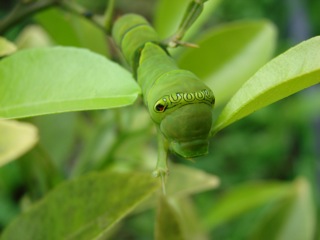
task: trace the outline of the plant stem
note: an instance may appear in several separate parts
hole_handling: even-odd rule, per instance
[[[93,23],[104,31],[106,31],[102,22],[93,15],[89,13],[86,9],[72,1],[68,0],[37,0],[39,1],[34,1],[27,3],[21,1],[17,3],[17,4],[13,9],[0,23],[0,35],[3,35],[6,31],[26,17],[40,11],[53,6],[59,6],[64,9],[72,13],[79,15],[88,19]]]
[[[40,1],[35,1],[27,3],[19,2],[17,4],[13,9],[4,19],[0,21],[0,35],[4,34],[7,30],[19,22],[27,16],[28,16],[34,13],[45,9],[54,5],[58,4],[60,0],[42,0]]]
[[[203,10],[204,4],[207,0],[193,0],[188,6],[183,18],[178,29],[174,35],[169,39],[168,44],[169,47],[178,47],[176,46],[182,45],[190,47],[197,47],[196,45],[189,43],[187,43],[181,42],[181,40],[189,29],[198,18]]]
[[[105,11],[104,18],[104,26],[108,34],[110,34],[111,33],[112,25],[113,16],[114,12],[115,0],[109,0],[108,3],[107,7]]]

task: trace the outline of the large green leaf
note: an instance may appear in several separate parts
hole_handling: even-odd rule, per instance
[[[190,0],[158,0],[158,4],[155,10],[156,10],[154,18],[154,26],[161,38],[166,38],[173,34],[177,30],[189,3],[192,1]],[[212,14],[213,11],[221,0],[210,0],[204,4],[204,10],[196,21],[191,27],[186,36],[185,39],[189,38],[199,31],[200,27],[205,23]]]
[[[101,109],[125,106],[133,103],[140,92],[140,88],[134,80],[129,72],[118,65],[102,56],[89,51],[82,49],[67,47],[55,47],[53,48],[47,48],[24,50],[8,57],[0,62],[0,117],[7,118],[13,118],[33,116],[37,115],[80,110]]]
[[[104,239],[103,237],[112,227],[159,187],[158,181],[149,174],[131,173],[103,172],[105,173],[93,173],[65,183],[59,186],[14,221],[4,230],[1,240],[15,239],[34,240],[79,239]]]
[[[192,71],[198,76],[212,89],[215,95],[217,105],[222,105],[238,90],[243,83],[247,80],[264,64],[270,59],[274,51],[276,39],[276,31],[273,25],[267,21],[241,21],[223,25],[207,32],[194,42],[199,45],[199,48],[187,48],[179,58],[179,66]]]
[[[23,154],[34,146],[38,139],[38,133],[36,127],[28,123],[24,123],[11,120],[6,120],[0,119],[0,166],[1,166],[17,158]]]
[[[236,121],[250,114],[259,109],[288,96],[320,82],[320,37],[314,37],[292,48],[271,61],[263,67],[251,78],[244,84],[228,103],[214,125],[213,132],[216,132]]]

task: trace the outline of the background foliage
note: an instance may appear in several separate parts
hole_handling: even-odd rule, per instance
[[[189,229],[189,239],[320,239],[320,225],[315,219],[319,218],[320,210],[319,188],[320,174],[320,109],[319,86],[315,86],[267,107],[230,126],[215,136],[210,143],[210,154],[191,162],[172,155],[172,173],[167,184],[170,200],[160,198],[157,213],[154,207],[157,201],[152,198],[145,202],[120,224],[110,225],[103,238],[120,239],[150,239],[154,234],[159,239],[168,239],[170,233],[181,234],[181,239],[185,238],[185,229]],[[88,186],[93,171],[106,172],[97,184],[98,189],[105,185],[109,192],[99,191],[98,199],[111,198],[109,204],[119,203],[113,216],[122,216],[126,209],[132,209],[158,188],[157,181],[132,182],[142,170],[144,180],[154,167],[156,159],[156,140],[153,126],[139,99],[134,105],[116,109],[63,113],[29,118],[22,120],[38,127],[39,142],[32,150],[18,159],[0,168],[0,227],[2,231],[19,214],[34,204],[44,197],[50,192],[49,199],[59,198],[50,190],[58,187],[69,193],[86,194],[86,188],[68,190],[69,185],[60,185],[63,181],[90,174],[82,180]],[[236,20],[257,21],[271,20],[278,30],[278,42],[274,56],[279,54],[301,41],[320,34],[319,2],[315,0],[306,2],[297,0],[280,1],[272,0],[255,1],[235,0],[224,0],[218,4],[214,12],[209,15],[205,28],[218,28]],[[86,20],[78,16],[73,16],[56,9],[50,9],[29,17],[8,31],[5,36],[21,49],[34,47],[60,45],[85,48],[124,63],[110,39],[106,40],[104,34]],[[159,1],[141,0],[131,4],[124,0],[119,0],[116,5],[117,15],[129,12],[135,12],[144,15],[157,26],[163,21],[159,15]],[[105,0],[93,1],[79,0],[78,2],[93,12],[102,14],[105,8]],[[6,15],[13,6],[15,1],[1,2],[1,15]],[[77,213],[75,226],[81,226],[85,213]],[[110,176],[109,170],[124,172],[123,176]],[[116,192],[123,187],[121,183],[126,183],[125,194]],[[84,229],[88,235],[95,233],[96,229]],[[120,201],[116,198],[131,199],[130,203]],[[102,208],[94,211],[108,212],[112,210]],[[174,56],[184,56],[181,52],[175,51]],[[69,231],[56,226],[57,231]],[[219,183],[215,176],[219,177],[220,186],[213,190]],[[97,206],[89,203],[94,197],[88,201],[88,206]],[[180,64],[186,64],[181,57]],[[84,209],[80,202],[78,208]],[[234,41],[241,41],[234,36]],[[292,236],[298,232],[302,234]]]

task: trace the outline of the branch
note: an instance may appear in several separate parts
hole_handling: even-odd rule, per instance
[[[104,26],[103,21],[96,16],[87,11],[86,9],[79,5],[74,2],[67,0],[39,0],[37,1],[32,1],[27,3],[20,1],[14,8],[0,23],[0,35],[2,35],[10,28],[26,17],[40,11],[53,6],[58,6],[70,12],[75,14],[86,18],[98,27],[105,31],[106,31]],[[113,16],[111,15],[108,17],[110,18]]]
[[[13,9],[4,19],[0,21],[0,35],[4,34],[6,31],[26,17],[33,14],[34,13],[45,9],[54,5],[58,5],[60,0],[39,0],[41,1],[37,1],[25,2],[19,1],[15,7]]]

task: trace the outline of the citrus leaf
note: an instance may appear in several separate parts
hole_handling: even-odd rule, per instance
[[[320,82],[320,51],[319,47],[320,41],[320,37],[314,37],[292,48],[271,61],[263,67],[241,87],[238,91],[227,104],[218,118],[213,127],[213,134],[234,122],[250,114],[259,109],[295,93]]]
[[[6,58],[0,62],[0,117],[7,118],[15,118],[62,112],[83,110],[102,109],[125,106],[133,103],[140,92],[140,88],[134,80],[129,72],[117,64],[93,52],[83,49],[68,47],[55,47],[51,48],[41,48],[25,50],[16,53]]]
[[[240,87],[248,79],[264,64],[271,58],[274,51],[276,40],[276,31],[274,25],[267,21],[242,21],[226,24],[206,32],[195,41],[199,48],[185,48],[178,61],[180,67],[192,71],[208,85],[213,91],[216,98],[216,106],[224,104]]]
[[[17,158],[22,155],[33,147],[38,140],[38,133],[37,128],[30,124],[11,120],[6,120],[0,119],[0,166],[1,166]]]
[[[45,197],[22,214],[9,225],[4,231],[0,239],[2,240],[15,239],[36,240],[71,239],[75,239],[79,240],[84,239],[104,239],[103,236],[119,221],[129,213],[139,204],[151,194],[160,187],[158,183],[150,174],[132,173],[103,172],[105,173],[92,173],[64,183],[60,185]]]

